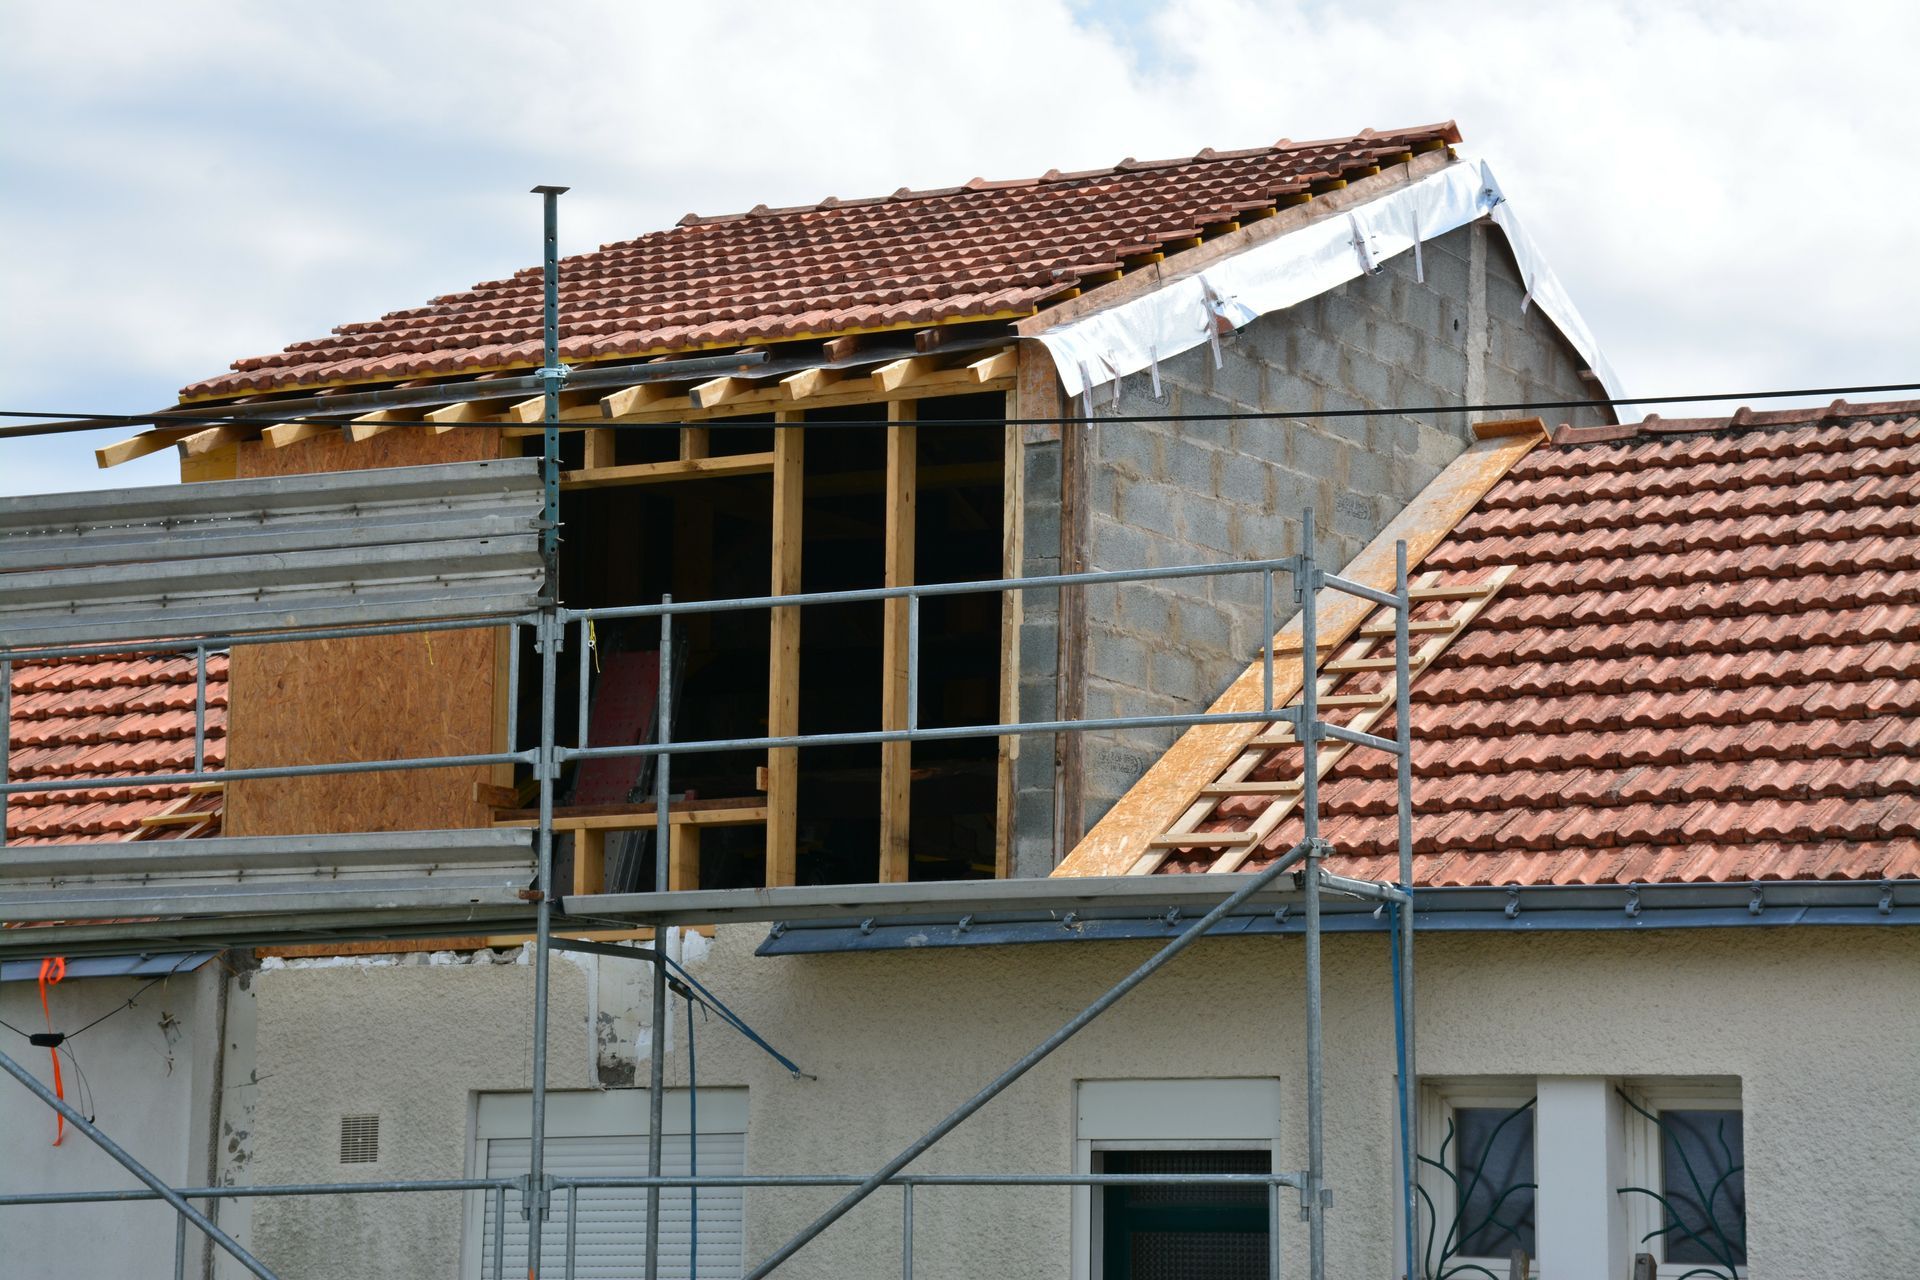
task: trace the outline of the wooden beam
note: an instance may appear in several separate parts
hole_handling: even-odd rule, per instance
[[[669,398],[673,395],[673,388],[667,383],[648,383],[620,390],[604,397],[599,401],[600,411],[604,418],[620,418],[636,410]]]
[[[350,443],[359,444],[394,429],[403,422],[418,420],[409,412],[382,410],[356,417],[346,424],[344,432],[346,438]]]
[[[94,450],[98,468],[106,469],[170,447],[204,429],[199,426],[156,428]]]
[[[776,469],[778,453],[774,452],[687,459],[561,472],[562,488],[580,489],[653,483],[701,477],[707,478],[770,473]]]
[[[829,362],[839,362],[850,358],[866,343],[862,335],[846,335],[826,340],[822,345],[823,358]]]
[[[1004,426],[1002,500],[1003,546],[1001,572],[1004,577],[1022,577],[1024,562],[1024,449],[1022,429],[1016,425]],[[1010,735],[999,738],[996,754],[996,807],[995,876],[1003,879],[1013,874],[1014,833],[1020,736]],[[1019,691],[1021,670],[1020,641],[1024,605],[1022,591],[1003,593],[999,661],[999,715],[1002,723],[1016,723],[1020,717]],[[1022,416],[1018,390],[1005,394],[1005,416],[1013,421]],[[1011,349],[1005,355],[1018,356]]]
[[[605,416],[600,406],[600,393],[593,391],[563,391],[560,395],[560,409],[562,419],[575,420]],[[522,424],[541,424],[545,416],[545,394],[516,402],[505,413],[506,420]]]
[[[788,376],[779,381],[790,400],[803,400],[818,394],[842,379],[842,370],[825,368],[809,368]]]
[[[708,409],[725,404],[759,388],[757,384],[744,378],[732,376],[725,376],[695,385],[689,394],[695,408]]]
[[[255,428],[234,424],[223,424],[195,432],[177,441],[177,447],[182,458],[187,459],[209,454],[221,448],[252,438]]]
[[[896,426],[888,429],[884,505],[884,586],[907,586],[915,581],[915,523],[917,503],[917,426]],[[880,858],[879,881],[904,882],[910,878],[910,813],[911,743],[901,741],[881,745]],[[892,598],[883,604],[882,729],[908,729],[908,656],[909,600]],[[904,400],[885,403],[888,420],[903,422],[917,417],[917,401]]]
[[[431,410],[424,414],[424,418],[434,425],[428,429],[434,434],[443,434],[456,429],[463,424],[486,422],[495,420],[510,407],[511,402],[500,400],[463,402]]]
[[[802,518],[804,455],[804,430],[797,426],[776,427],[773,472],[770,595],[796,594],[801,590]],[[766,884],[770,887],[797,883],[797,846],[798,754],[794,747],[768,751]],[[771,609],[768,734],[775,737],[796,735],[799,730],[798,703],[801,621],[798,607]],[[799,423],[803,416],[798,410],[776,412],[776,423]]]
[[[268,448],[286,447],[304,440],[326,435],[335,435],[338,431],[338,424],[309,421],[277,424],[263,429],[260,438]]]
[[[710,457],[710,433],[708,428],[688,426],[679,429],[679,455],[681,461],[686,462]]]
[[[976,382],[984,383],[1016,376],[1018,362],[1016,349],[1009,347],[992,353],[967,365]]]
[[[914,356],[893,361],[877,368],[870,375],[872,384],[882,392],[892,392],[923,379],[928,375],[936,371],[937,361],[934,357]]]

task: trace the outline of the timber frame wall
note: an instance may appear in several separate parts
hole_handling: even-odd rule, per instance
[[[883,482],[884,586],[915,583],[920,403],[925,399],[1000,394],[1006,419],[1059,414],[1058,384],[1045,351],[995,330],[999,341],[969,340],[935,329],[918,334],[915,353],[862,349],[863,338],[824,343],[825,362],[776,379],[726,376],[690,385],[650,383],[612,392],[563,392],[562,431],[578,437],[582,465],[561,473],[564,492],[695,483],[725,477],[770,476],[770,594],[799,593],[806,540],[803,517],[806,419],[812,409],[874,404],[889,422]],[[240,701],[255,709],[236,718],[235,758],[246,758],[250,732],[280,754],[320,716],[338,722],[371,710],[365,699],[339,697],[378,666],[383,690],[405,690],[406,723],[368,727],[389,751],[394,736],[419,738],[410,749],[507,750],[507,645],[490,641],[486,654],[370,653],[364,641],[320,642],[256,648],[274,669],[236,680]],[[539,436],[540,400],[472,401],[429,411],[381,411],[339,422],[305,421],[252,428],[227,424],[186,434],[166,427],[100,452],[103,464],[138,455],[164,433],[181,454],[181,480],[431,462],[453,454],[512,455]],[[450,777],[424,770],[396,785],[393,777],[369,779],[389,796],[383,802],[335,787],[292,802],[286,794],[237,805],[235,831],[248,834],[470,822],[475,806],[509,807],[511,766]],[[767,886],[796,884],[801,765],[798,748],[769,750],[764,771]],[[910,879],[912,744],[898,741],[880,749],[878,881]],[[800,734],[801,610],[769,610],[767,734]],[[1024,556],[1025,437],[1015,424],[1003,427],[999,574],[1020,577]],[[907,727],[907,601],[889,601],[882,616],[881,729]],[[1017,737],[999,739],[994,765],[994,875],[1011,874]],[[1003,723],[1019,720],[1021,600],[1014,591],[1000,605],[997,712]],[[634,463],[615,459],[620,429],[651,424],[675,432],[674,458]],[[772,420],[770,449],[743,453],[715,452],[707,421]],[[676,825],[673,874],[680,887],[696,888],[699,823]],[[622,829],[616,820],[577,836],[576,879],[596,879],[606,829]],[[636,806],[632,828],[651,827],[650,806]],[[407,821],[408,811],[433,815],[425,824]],[[575,892],[598,891],[599,884],[575,883]]]

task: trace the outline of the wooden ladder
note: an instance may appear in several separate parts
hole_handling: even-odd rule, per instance
[[[1249,777],[1274,749],[1297,744],[1293,724],[1279,720],[1265,724],[1215,780],[1199,788],[1169,829],[1153,839],[1128,874],[1152,874],[1178,848],[1220,849],[1208,872],[1234,872],[1300,803],[1305,778],[1253,782]],[[1392,610],[1381,609],[1317,671],[1318,705],[1322,708],[1359,708],[1345,727],[1368,733],[1383,719],[1391,721],[1395,708],[1394,685],[1366,694],[1340,694],[1332,692],[1348,675],[1371,671],[1391,673],[1396,665],[1393,644],[1396,631]],[[1438,573],[1423,574],[1408,587],[1412,602],[1449,601],[1457,605],[1446,618],[1409,620],[1409,640],[1418,644],[1409,658],[1409,680],[1417,679],[1484,609],[1515,573],[1514,566],[1500,566],[1481,583],[1441,586]],[[1238,796],[1270,796],[1250,827],[1237,831],[1200,832],[1196,828],[1213,817],[1221,800]],[[1321,777],[1353,747],[1349,743],[1325,739],[1317,755],[1317,776]]]

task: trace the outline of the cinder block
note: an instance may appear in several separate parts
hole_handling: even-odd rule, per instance
[[[1181,643],[1196,651],[1218,653],[1232,652],[1233,646],[1232,627],[1226,614],[1215,604],[1196,602],[1181,610],[1179,617]],[[1162,686],[1156,677],[1153,685],[1165,692],[1173,691]],[[1154,669],[1157,678],[1160,669],[1157,664]]]
[[[1215,470],[1220,451],[1190,438],[1173,437],[1165,441],[1161,450],[1161,464],[1156,473],[1157,478],[1195,495],[1211,498],[1215,493]]]
[[[1269,475],[1273,468],[1271,463],[1263,458],[1245,455],[1225,461],[1217,485],[1219,496],[1225,501],[1257,510],[1266,509],[1270,499]]]
[[[1089,561],[1103,570],[1121,570],[1147,567],[1153,562],[1148,532],[1136,526],[1103,517],[1095,517],[1089,524]],[[1104,587],[1097,590],[1110,593],[1114,588]],[[1088,599],[1090,609],[1094,598],[1090,593]]]
[[[1230,552],[1232,541],[1228,506],[1216,498],[1188,495],[1182,503],[1182,524],[1186,538],[1203,549],[1218,553]]]
[[[1293,470],[1319,478],[1329,479],[1343,484],[1346,477],[1346,456],[1352,449],[1347,443],[1327,435],[1312,425],[1302,425],[1289,433],[1287,466]]]
[[[1245,341],[1235,344],[1233,349],[1223,348],[1221,365],[1212,371],[1211,389],[1215,397],[1237,408],[1259,408],[1263,402],[1262,389],[1266,366],[1248,354]]]
[[[1118,616],[1123,627],[1142,635],[1162,637],[1171,634],[1173,623],[1170,598],[1164,586],[1151,582],[1127,584],[1121,589]]]
[[[1120,517],[1128,524],[1166,536],[1175,536],[1178,531],[1176,513],[1177,491],[1161,483],[1143,480],[1129,483],[1120,495]]]
[[[1039,489],[1057,489],[1060,476],[1060,444],[1056,441],[1024,445],[1025,482],[1030,492]]]

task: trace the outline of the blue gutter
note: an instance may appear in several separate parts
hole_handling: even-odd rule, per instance
[[[1920,924],[1920,881],[1892,882],[1790,882],[1719,885],[1554,886],[1483,889],[1424,888],[1418,892],[1415,931],[1430,933],[1526,934],[1571,931],[1895,926]],[[777,924],[756,953],[765,956],[810,955],[896,950],[1098,941],[1164,940],[1176,931],[1181,918],[1163,916],[888,921],[811,921]],[[1305,931],[1298,908],[1284,904],[1224,919],[1210,932],[1212,937],[1297,935]],[[1328,903],[1321,920],[1325,933],[1382,933],[1393,927],[1373,903]]]

